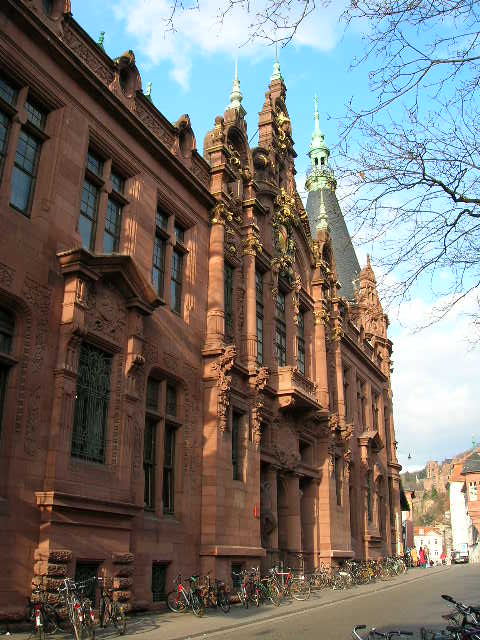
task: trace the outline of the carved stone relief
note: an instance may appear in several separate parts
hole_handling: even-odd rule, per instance
[[[215,373],[217,377],[217,414],[218,426],[221,431],[227,430],[227,415],[230,402],[230,392],[232,381],[232,376],[227,374],[233,367],[236,354],[236,347],[232,345],[228,345],[220,357],[212,363],[212,369]]]

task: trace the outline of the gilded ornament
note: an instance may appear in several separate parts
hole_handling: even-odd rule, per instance
[[[227,209],[226,205],[222,203],[218,203],[210,212],[210,224],[219,224],[224,225],[228,220],[228,222],[232,221],[232,213]]]
[[[262,253],[263,248],[262,244],[256,235],[250,235],[243,239],[243,255],[250,255],[254,256],[258,253]]]

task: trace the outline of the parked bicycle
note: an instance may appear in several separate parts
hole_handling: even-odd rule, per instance
[[[444,594],[441,597],[453,606],[453,610],[441,617],[449,623],[444,630],[438,631],[425,628],[420,629],[420,633],[422,640],[480,640],[480,607],[473,606],[456,600],[451,596]]]
[[[205,608],[206,607],[210,606],[214,608],[220,607],[224,613],[228,613],[230,610],[230,605],[229,596],[224,582],[215,578],[212,584],[210,573],[210,571],[204,579],[204,584],[202,590],[202,595]]]
[[[198,583],[198,575],[192,575],[188,580],[188,587],[184,586],[182,577],[179,573],[174,580],[174,583],[176,588],[167,595],[167,605],[172,612],[178,613],[190,610],[196,615],[200,617],[204,615],[204,605],[200,587]]]
[[[311,594],[311,589],[310,582],[303,574],[299,576],[294,576],[291,569],[284,571],[279,571],[276,568],[270,569],[270,576],[274,579],[280,597],[290,596],[297,600],[307,600]]]
[[[111,585],[111,581],[105,578],[101,577],[97,578],[100,589],[99,616],[100,628],[106,628],[112,623],[120,635],[124,635],[126,631],[126,618],[123,606],[113,598],[113,586]]]
[[[94,611],[91,603],[89,599],[85,597],[84,592],[90,584],[92,579],[86,581],[81,583],[76,583],[70,578],[63,579],[63,586],[59,587],[58,591],[63,600],[73,632],[75,640],[93,640],[95,637],[95,624]]]
[[[38,586],[32,591],[32,595],[28,602],[28,617],[32,625],[32,634],[36,636],[39,640],[47,634],[54,634],[58,627],[56,614],[53,606],[47,602],[47,595],[44,589]]]
[[[356,640],[374,640],[378,638],[382,638],[385,640],[391,640],[394,638],[400,638],[403,636],[413,636],[413,632],[409,631],[401,630],[392,630],[385,632],[381,632],[374,628],[369,630],[366,635],[361,636],[358,631],[363,631],[367,629],[366,625],[356,625],[352,632],[353,638]]]

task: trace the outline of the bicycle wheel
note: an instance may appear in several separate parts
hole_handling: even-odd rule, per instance
[[[280,595],[275,585],[271,584],[268,587],[268,597],[271,602],[274,606],[280,606]]]
[[[29,619],[32,625],[32,635],[38,640],[42,640],[45,636],[45,618],[43,610],[41,608],[37,609],[32,605],[29,610]]]
[[[240,601],[244,608],[248,609],[248,599],[246,596],[246,594],[243,588],[241,588],[240,591],[237,592],[238,598],[239,596]]]
[[[311,590],[310,592],[310,587],[309,583],[304,580],[294,580],[290,583],[290,592],[293,598],[300,601],[307,600],[310,596]]]
[[[204,614],[204,605],[203,600],[196,592],[192,592],[191,597],[191,605],[193,613],[199,617],[202,617]]]
[[[227,594],[224,590],[220,590],[218,594],[217,600],[220,607],[224,613],[228,613],[230,610],[230,604],[229,599]]]
[[[57,631],[59,625],[56,612],[53,606],[46,603],[43,608],[44,620],[44,625],[45,633],[52,635]]]
[[[71,623],[75,640],[83,640],[83,624],[80,618],[79,609],[74,606],[72,611],[71,618]]]
[[[115,627],[119,633],[119,635],[124,635],[126,631],[126,618],[123,606],[116,602],[113,605],[112,617],[113,623]]]
[[[260,602],[260,595],[258,587],[255,587],[253,595],[253,600],[255,604],[255,605],[258,609]]]
[[[175,590],[170,592],[167,596],[167,606],[171,611],[176,613],[180,613],[185,611],[185,604],[184,599],[182,594],[177,591],[179,590]]]

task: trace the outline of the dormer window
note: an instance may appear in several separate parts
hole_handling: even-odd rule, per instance
[[[322,166],[325,165],[325,159],[323,156],[321,159],[321,164]]]
[[[318,165],[318,158],[315,158],[314,161],[314,163],[317,167]]]

